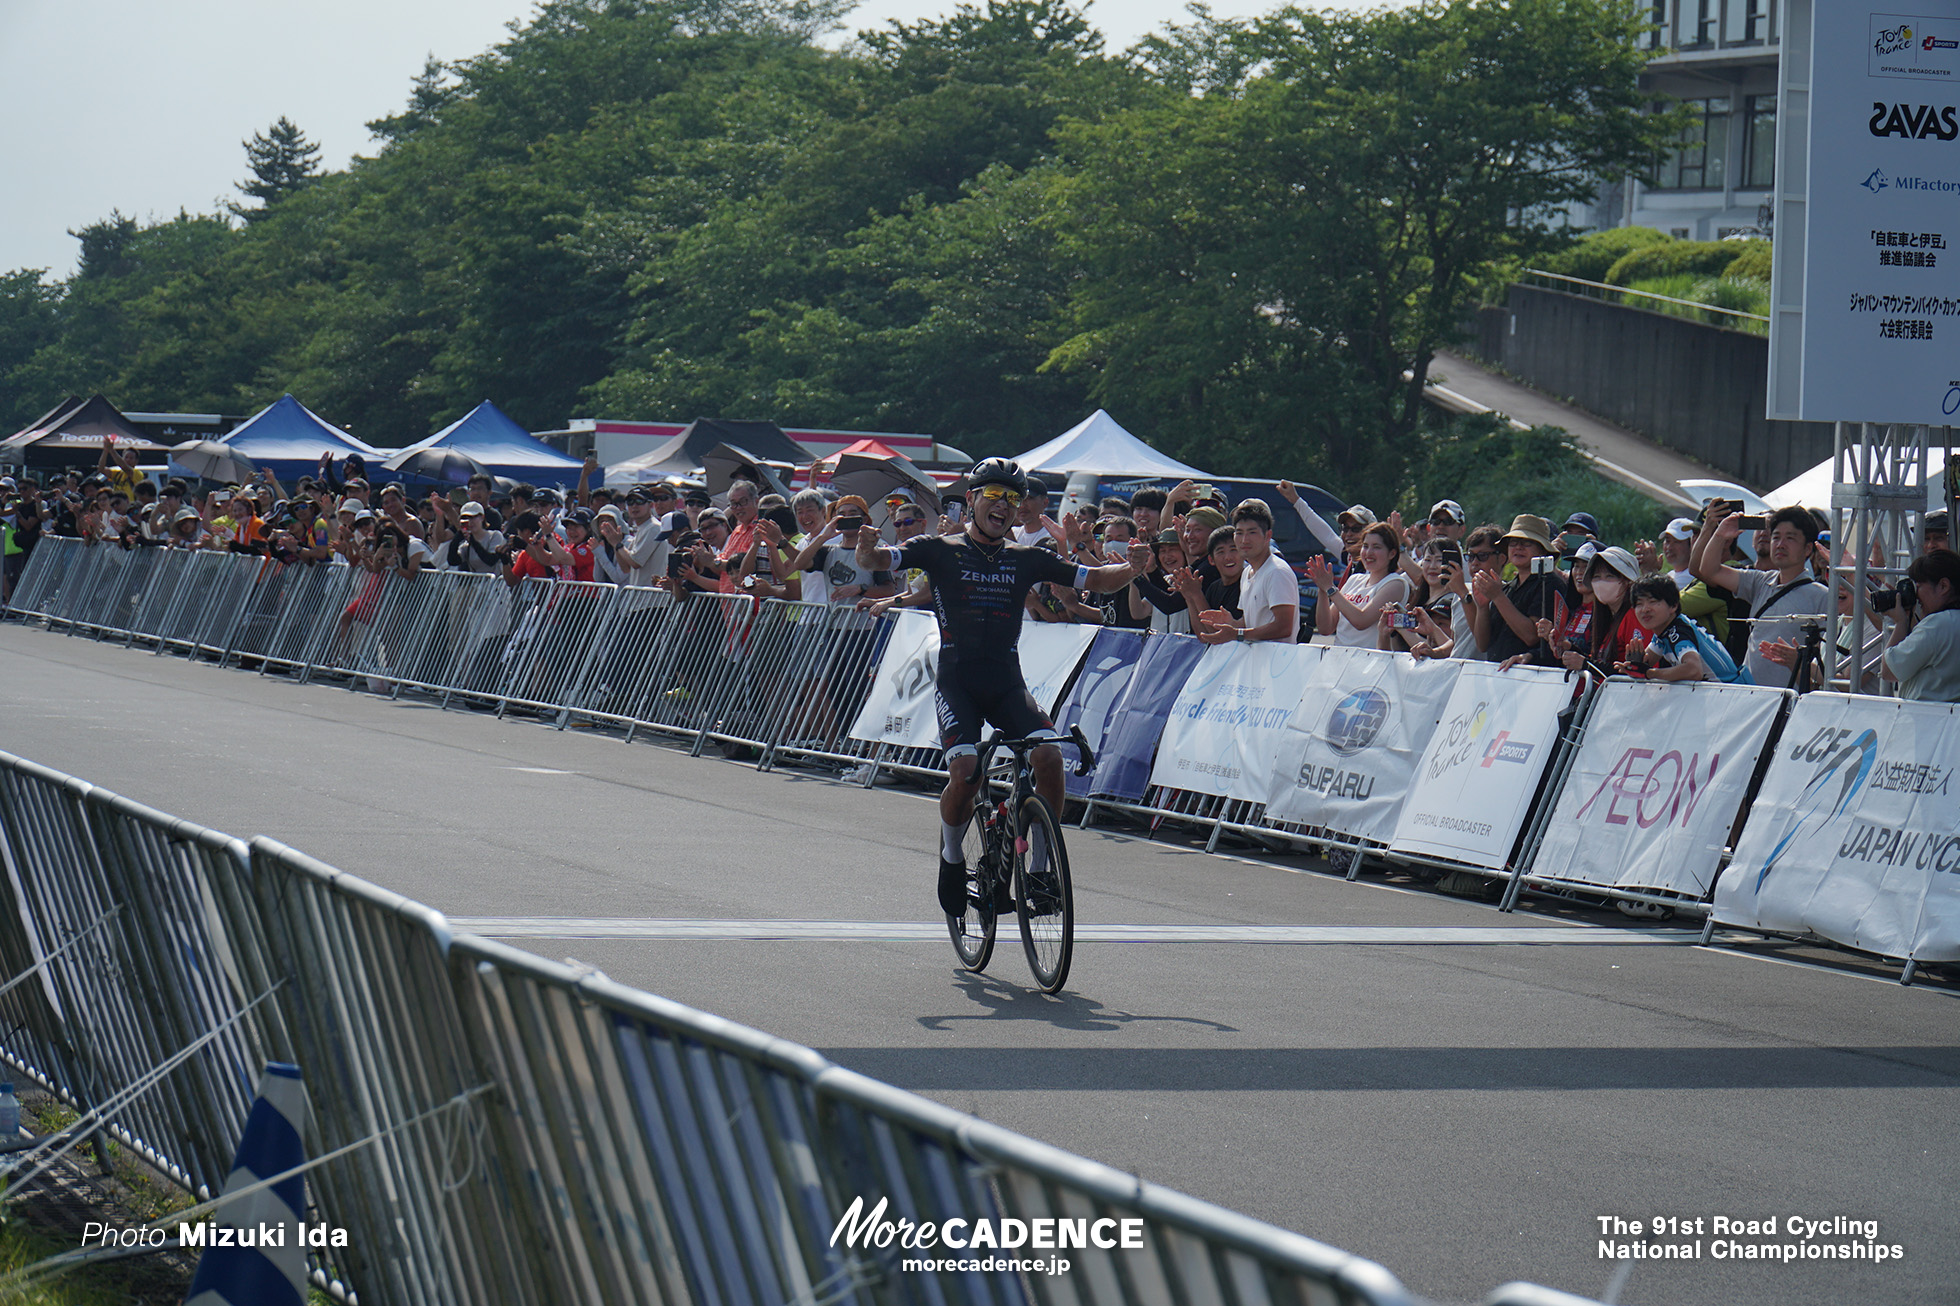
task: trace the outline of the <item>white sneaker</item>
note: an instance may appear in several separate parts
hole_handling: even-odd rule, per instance
[[[853,768],[841,777],[847,782],[862,785],[868,781],[874,776],[876,769],[873,763],[865,762]]]

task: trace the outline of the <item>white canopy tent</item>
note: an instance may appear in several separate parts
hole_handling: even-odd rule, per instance
[[[1833,477],[1833,460],[1827,459],[1782,485],[1768,491],[1762,496],[1772,510],[1792,505],[1830,509]],[[1952,451],[1933,446],[1928,450],[1926,511],[1936,510],[1945,506],[1942,472]],[[1847,477],[1852,460],[1847,458]]]
[[[1024,470],[1045,475],[1065,476],[1078,472],[1143,477],[1167,477],[1209,480],[1211,475],[1165,455],[1128,432],[1104,410],[1099,409],[1081,423],[1044,444],[1014,457]]]

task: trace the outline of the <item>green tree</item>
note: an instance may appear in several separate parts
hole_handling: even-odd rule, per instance
[[[231,210],[249,222],[260,220],[275,206],[310,185],[319,175],[320,147],[306,139],[298,127],[282,115],[267,131],[256,133],[243,143],[252,179],[235,185],[241,193],[260,202],[256,208],[234,204]]]
[[[1238,85],[1187,95],[1192,56],[1181,53],[1159,72],[1168,89],[1162,102],[1073,128],[1065,168],[1057,174],[1050,220],[1086,270],[1071,301],[1071,331],[1050,365],[1089,372],[1098,398],[1144,392],[1187,452],[1217,450],[1213,465],[1270,471],[1295,466],[1381,496],[1399,483],[1404,445],[1421,417],[1421,389],[1435,350],[1451,340],[1481,271],[1550,238],[1544,214],[1593,193],[1602,178],[1638,169],[1673,129],[1670,118],[1645,112],[1636,80],[1649,55],[1636,47],[1644,17],[1622,0],[1437,0],[1405,9],[1356,15],[1284,10],[1241,31],[1185,36],[1181,49],[1237,45],[1249,74]],[[1214,54],[1204,67],[1232,66]]]
[[[0,274],[0,435],[12,433],[54,404],[62,396],[33,384],[25,370],[36,354],[58,341],[60,287],[45,280],[45,269],[17,269]]]

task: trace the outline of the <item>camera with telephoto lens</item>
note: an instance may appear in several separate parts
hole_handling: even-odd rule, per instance
[[[1868,605],[1871,611],[1882,614],[1898,610],[1909,612],[1915,608],[1918,600],[1916,585],[1911,579],[1901,577],[1893,588],[1876,588],[1868,596]]]

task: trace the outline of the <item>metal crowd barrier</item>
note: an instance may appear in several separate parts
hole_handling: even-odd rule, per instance
[[[314,1111],[306,1142],[317,1221],[348,1231],[348,1245],[312,1262],[316,1283],[371,1304],[782,1303],[1127,1306],[1138,1302],[1403,1306],[1412,1299],[1384,1267],[1062,1151],[831,1064],[813,1050],[490,940],[452,933],[441,914],[261,836],[247,845],[0,752],[0,842],[11,874],[0,881],[0,958],[18,982],[0,996],[0,1057],[79,1108],[100,1111],[109,1129],[201,1195],[221,1186],[264,1059],[300,1064]],[[950,1255],[835,1235],[858,1202],[860,1215],[887,1200],[887,1220],[1139,1220],[1137,1246],[1068,1248],[1069,1273],[906,1268],[905,1260]]]

